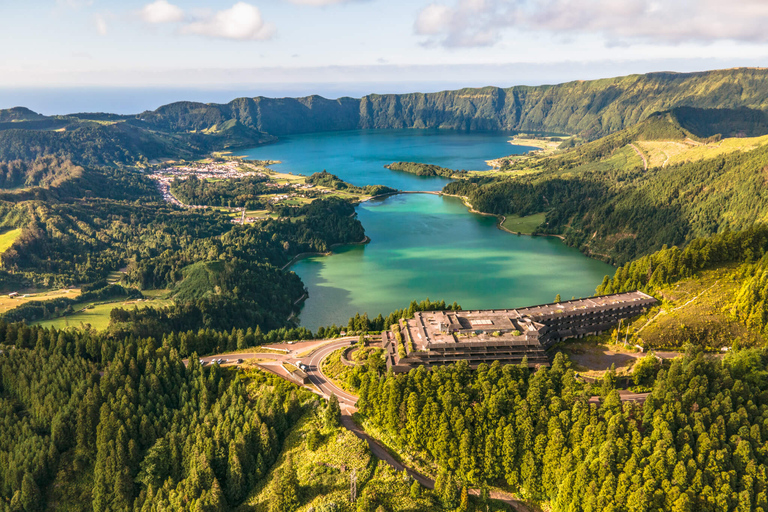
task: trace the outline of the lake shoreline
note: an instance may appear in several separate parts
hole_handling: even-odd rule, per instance
[[[500,230],[514,235],[533,236],[541,236],[557,238],[564,242],[566,238],[562,235],[543,233],[525,233],[512,231],[502,225],[506,220],[506,215],[495,214],[479,211],[469,202],[467,197],[445,193],[441,191],[396,191],[385,194],[382,194],[368,198],[359,202],[358,204],[375,199],[384,198],[391,196],[402,194],[428,194],[441,196],[452,197],[460,199],[469,212],[485,216],[491,216],[496,217],[498,221],[496,227]]]
[[[330,250],[326,252],[309,252],[301,253],[293,257],[290,261],[280,268],[280,270],[284,270],[295,263],[305,258],[313,256],[328,256],[333,254],[333,250]],[[344,242],[333,244],[328,248],[332,249],[335,247],[351,245],[366,245],[372,240],[366,235],[362,241],[356,242]]]
[[[411,299],[420,300],[426,297],[455,301],[467,308],[477,309],[510,308],[546,302],[559,293],[563,296],[589,296],[604,277],[616,270],[558,241],[534,236],[509,236],[497,227],[499,216],[473,215],[463,201],[440,198],[438,193],[421,194],[413,190],[399,198],[361,204],[357,211],[367,234],[373,241],[369,246],[334,248],[331,258],[311,257],[297,262],[289,269],[301,277],[310,296],[300,304],[299,324],[313,330],[365,312],[371,317],[403,308]],[[538,215],[519,226],[530,227],[543,216]],[[541,286],[529,286],[534,281]]]

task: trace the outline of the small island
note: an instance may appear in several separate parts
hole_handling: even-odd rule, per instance
[[[467,175],[467,170],[455,170],[438,166],[437,165],[411,162],[396,162],[384,166],[386,169],[405,172],[420,176],[433,177],[440,176],[449,178],[454,177],[462,177]]]

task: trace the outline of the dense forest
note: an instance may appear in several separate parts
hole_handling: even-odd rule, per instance
[[[651,292],[658,288],[692,276],[703,270],[734,263],[753,263],[761,260],[768,251],[768,225],[760,224],[741,232],[727,232],[709,237],[694,240],[682,249],[675,246],[669,248],[665,247],[660,250],[619,267],[612,278],[606,276],[603,282],[596,290],[598,294],[618,293],[633,290],[640,290]]]
[[[694,145],[717,143],[723,136],[757,136],[768,132],[768,70],[737,69],[688,74],[660,73],[538,87],[465,89],[431,94],[372,95],[361,98],[241,98],[224,105],[180,102],[134,116],[91,114],[46,117],[22,108],[0,111],[0,232],[20,231],[0,256],[0,289],[80,287],[79,297],[27,302],[0,317],[0,512],[78,509],[151,511],[172,510],[218,511],[236,509],[266,478],[298,420],[319,407],[309,393],[271,375],[196,365],[197,355],[239,350],[270,343],[381,331],[418,311],[460,309],[460,305],[426,300],[372,319],[364,313],[312,333],[291,320],[307,290],[288,264],[301,253],[327,253],[333,245],[367,240],[352,202],[309,188],[302,192],[312,201],[300,206],[276,205],[263,196],[290,192],[290,187],[267,187],[262,176],[210,182],[193,178],[173,181],[171,191],[187,204],[271,210],[270,219],[236,226],[228,215],[210,208],[183,208],[167,203],[145,171],[161,158],[198,158],[217,150],[261,144],[286,134],[345,129],[432,128],[557,132],[577,135],[556,153],[508,160],[503,170],[520,175],[474,177],[452,182],[443,191],[465,197],[479,210],[500,215],[547,214],[537,232],[563,235],[566,243],[621,267],[598,287],[598,294],[640,289],[651,293],[714,268],[733,268],[735,294],[723,310],[752,329],[768,335],[768,201],[765,195],[768,145],[667,166],[614,165],[610,159],[635,152],[628,146],[636,141],[687,141]],[[483,365],[473,371],[465,363],[402,374],[383,373],[380,357],[349,370],[347,385],[359,394],[359,419],[376,430],[403,456],[437,468],[436,507],[468,510],[467,489],[497,486],[557,511],[768,511],[768,373],[768,352],[722,339],[707,346],[734,346],[724,358],[709,357],[690,345],[684,357],[662,363],[651,355],[639,360],[632,373],[633,382],[653,391],[644,403],[621,402],[613,370],[595,384],[581,383],[566,356],[556,355],[550,367]],[[106,330],[44,328],[34,324],[95,302],[149,296],[149,290],[167,294],[169,307],[113,308]],[[296,510],[297,477],[288,460],[275,475],[273,510]],[[343,197],[397,192],[385,186],[354,186],[325,171],[307,177],[307,184],[333,189]],[[462,174],[434,165],[396,162],[388,167],[431,177]],[[366,488],[358,509],[368,511],[387,487]],[[332,436],[338,426],[338,401],[321,408]],[[314,430],[302,441],[312,452],[319,437]]]
[[[2,324],[0,342],[7,345],[0,358],[0,485],[0,510],[33,511],[61,506],[98,510],[226,510],[239,503],[275,461],[288,428],[301,413],[307,394],[281,379],[258,374],[249,382],[227,375],[217,365],[205,370],[195,363],[186,368],[176,350],[155,345],[150,339],[121,344],[89,332],[59,331]]]
[[[126,282],[139,288],[173,288],[180,314],[172,325],[180,329],[211,327],[222,329],[260,325],[265,329],[282,327],[294,308],[293,303],[304,294],[303,284],[295,274],[280,269],[295,255],[307,252],[327,252],[332,244],[361,241],[364,237],[364,231],[351,205],[336,198],[326,198],[301,207],[281,209],[282,219],[235,227],[225,216],[203,211],[180,211],[161,203],[129,204],[122,202],[23,203],[7,210],[6,217],[24,215],[30,218],[19,240],[2,255],[3,268],[17,272],[44,286],[62,286],[104,279],[109,272],[126,265]],[[40,317],[28,316],[30,321]],[[28,305],[26,312],[33,313]]]
[[[579,384],[566,358],[559,353],[550,367],[531,372],[526,366],[482,365],[474,372],[464,363],[426,371],[422,368],[403,374],[388,374],[380,378],[373,370],[359,375],[360,412],[385,432],[400,451],[424,458],[440,467],[435,489],[448,510],[458,506],[461,486],[498,485],[533,499],[549,502],[553,511],[604,510],[635,512],[653,510],[688,511],[767,511],[768,462],[764,439],[768,433],[768,375],[765,370],[768,352],[753,349],[733,353],[721,361],[693,352],[650,375],[653,391],[644,404],[620,401],[611,372],[595,390],[602,396],[600,408],[587,402],[592,390]]]
[[[601,151],[611,152],[617,149],[610,140],[613,136],[563,156],[541,160],[541,172],[509,177],[480,177],[452,182],[444,188],[444,193],[465,196],[476,209],[487,213],[529,215],[546,211],[546,222],[539,227],[539,233],[563,234],[567,243],[595,257],[621,264],[659,249],[664,245],[681,245],[697,238],[728,230],[743,230],[755,223],[768,220],[768,199],[765,195],[763,172],[755,172],[768,166],[768,146],[697,161],[652,168],[579,168],[581,164],[601,157]]]
[[[606,277],[596,291],[597,295],[615,293],[639,289],[653,294],[684,279],[696,277],[702,271],[717,268],[736,268],[733,278],[738,280],[740,286],[734,298],[723,297],[725,310],[733,315],[750,329],[768,335],[768,226],[760,224],[742,232],[726,232],[712,237],[694,240],[682,249],[675,247],[665,248],[620,267],[612,278]]]

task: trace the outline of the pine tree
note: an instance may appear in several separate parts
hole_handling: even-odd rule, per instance
[[[20,500],[20,504],[25,512],[36,512],[43,509],[42,496],[38,487],[31,474],[25,472],[22,482]]]
[[[226,494],[228,503],[232,505],[242,500],[247,490],[242,466],[237,451],[237,446],[233,439],[229,445],[229,453],[227,469],[226,488]]]
[[[462,512],[466,512],[469,507],[469,503],[467,487],[466,485],[463,485],[461,490],[459,510]]]
[[[340,426],[341,422],[341,408],[338,399],[335,394],[332,393],[325,409],[324,418],[324,423],[327,428],[336,428]]]
[[[306,441],[307,445],[307,449],[311,451],[315,451],[319,446],[321,439],[320,433],[317,428],[313,427],[307,435]]]
[[[414,499],[418,499],[421,495],[421,486],[418,481],[414,479],[410,487],[410,497]]]
[[[298,493],[299,489],[298,478],[290,456],[289,455],[280,471],[275,475],[274,482],[274,499],[270,501],[269,512],[293,512],[298,508],[299,504]]]

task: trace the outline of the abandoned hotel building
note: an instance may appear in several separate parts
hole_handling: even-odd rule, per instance
[[[655,298],[642,292],[636,291],[515,309],[416,312],[413,319],[402,320],[389,331],[382,332],[382,345],[385,350],[387,366],[396,372],[403,372],[422,365],[426,367],[466,360],[473,367],[498,360],[502,363],[520,364],[525,356],[530,366],[545,365],[549,363],[544,349],[561,340],[595,334],[605,331],[627,318],[640,315],[657,302]]]

